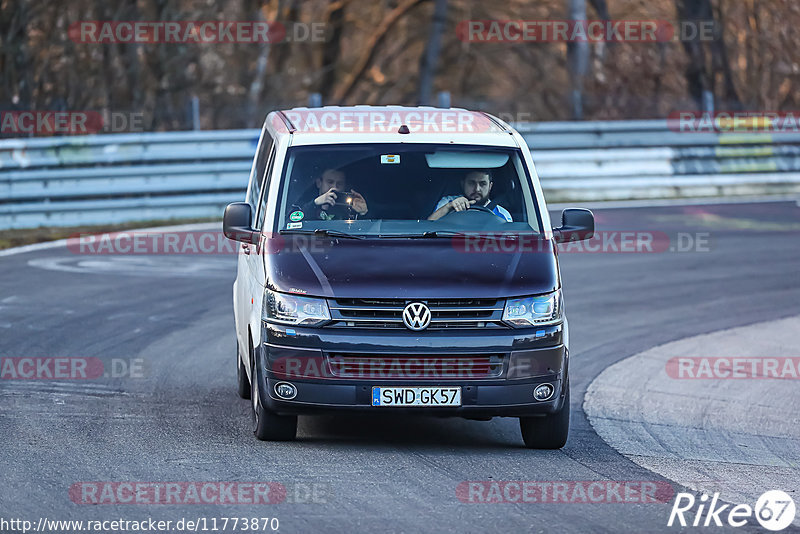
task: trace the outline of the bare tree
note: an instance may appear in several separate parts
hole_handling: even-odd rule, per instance
[[[386,15],[376,29],[364,43],[361,55],[357,60],[355,66],[351,71],[346,80],[333,94],[333,100],[336,102],[344,102],[351,94],[353,90],[360,80],[376,55],[380,44],[386,39],[390,31],[405,14],[425,0],[404,0]]]
[[[196,96],[201,104],[200,121],[204,128],[239,128],[258,124],[268,109],[306,104],[310,92],[322,93],[325,103],[430,103],[437,87],[450,92],[454,104],[504,114],[521,120],[608,119],[657,117],[690,106],[703,107],[703,95],[714,95],[720,109],[736,109],[743,102],[754,109],[795,109],[800,102],[800,8],[786,0],[678,0],[666,4],[636,0],[506,0],[502,2],[475,2],[468,0],[196,0],[72,0],[67,4],[43,0],[0,0],[0,109],[131,111],[143,113],[145,129],[159,130],[190,128],[189,102]],[[572,20],[610,19],[609,7],[619,19],[676,19],[715,25],[713,37],[689,34],[686,41],[593,43],[491,42],[463,38],[456,25],[471,20],[556,20],[565,18],[565,6]],[[265,20],[284,24],[291,32],[293,23],[325,25],[325,42],[222,43],[170,42],[84,43],[69,32],[70,26],[83,21],[130,21],[222,21]]]

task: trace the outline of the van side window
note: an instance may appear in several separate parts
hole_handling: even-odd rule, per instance
[[[272,146],[268,160],[266,171],[264,175],[262,189],[264,191],[259,203],[256,217],[257,223],[256,229],[262,229],[267,209],[266,205],[269,187],[269,183],[276,157],[276,147]]]
[[[256,160],[254,173],[252,177],[252,186],[247,201],[250,205],[255,215],[261,193],[264,176],[264,172],[268,162],[268,157],[271,152],[274,143],[269,133],[265,131],[263,136],[258,154]],[[254,216],[254,221],[257,220]]]

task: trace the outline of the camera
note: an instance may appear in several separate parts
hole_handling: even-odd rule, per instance
[[[352,207],[353,202],[355,197],[351,192],[347,192],[336,190],[332,191],[336,194],[336,205]]]

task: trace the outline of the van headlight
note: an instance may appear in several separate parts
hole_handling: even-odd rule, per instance
[[[265,289],[262,313],[263,320],[276,323],[303,326],[316,326],[330,320],[330,313],[326,301],[322,299],[285,294]]]
[[[555,324],[561,321],[563,317],[563,303],[560,289],[546,295],[509,299],[506,302],[502,320],[513,327],[524,327],[548,325]]]

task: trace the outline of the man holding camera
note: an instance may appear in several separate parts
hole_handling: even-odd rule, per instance
[[[347,188],[346,176],[342,171],[334,169],[326,169],[319,178],[314,181],[320,195],[303,205],[302,209],[305,220],[341,220],[352,219],[366,214],[368,210],[367,203],[361,194],[353,190],[346,192]]]

